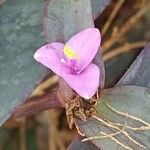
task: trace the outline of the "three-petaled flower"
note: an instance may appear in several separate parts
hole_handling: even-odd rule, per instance
[[[95,28],[88,28],[73,36],[71,38],[66,44],[55,42],[53,42],[44,46],[37,50],[35,54],[34,53],[34,58],[39,62],[49,68],[58,75],[62,77],[72,89],[77,92],[80,96],[86,99],[90,99],[96,92],[98,88],[99,84],[100,71],[99,69],[92,61],[96,54],[99,48],[101,40],[101,38],[99,30]]]

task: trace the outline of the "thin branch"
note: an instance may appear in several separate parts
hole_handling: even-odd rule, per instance
[[[106,61],[123,53],[129,52],[131,50],[138,49],[136,48],[144,47],[146,44],[146,42],[144,41],[140,42],[130,43],[125,43],[125,44],[113,50],[112,50],[109,52],[105,54],[104,53],[103,60]]]
[[[27,100],[27,102],[22,105],[18,107],[17,108],[13,114],[12,117],[24,117],[32,115],[37,113],[38,112],[49,109],[50,108],[62,108],[63,106],[59,101],[58,97],[57,96],[56,92],[52,92],[54,93],[49,93],[41,97],[37,97],[36,100]]]
[[[41,83],[40,84],[33,92],[31,95],[31,97],[36,96],[42,96],[45,92],[45,90],[53,86],[58,82],[58,78],[60,78],[56,75],[55,75],[53,76],[52,76],[47,79]]]
[[[27,150],[26,143],[26,118],[21,118],[21,124],[19,129],[20,133],[20,137],[19,140],[20,138],[19,143],[20,141],[19,145],[19,149],[22,150]]]
[[[123,36],[130,30],[131,30],[131,29],[144,14],[145,14],[149,7],[149,5],[146,5],[146,6],[142,8],[133,16],[126,22],[125,23],[120,29],[113,28],[116,29],[114,33],[102,46],[103,53],[104,53],[109,50],[109,48],[115,44],[115,43],[119,41],[119,39]]]
[[[57,149],[57,145],[56,141],[57,143],[56,137],[57,139],[56,135],[57,131],[58,119],[58,114],[54,111],[56,110],[53,109],[49,110],[44,113],[48,128],[48,140],[49,150],[53,149],[51,150],[55,150]]]
[[[104,26],[102,30],[102,35],[104,35],[106,33],[110,26],[112,22],[116,16],[121,7],[125,1],[126,0],[118,0],[118,1],[112,12]]]

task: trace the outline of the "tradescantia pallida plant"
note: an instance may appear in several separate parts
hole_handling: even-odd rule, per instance
[[[145,115],[141,115],[140,111],[135,111],[134,107],[129,108],[130,105],[135,103],[141,99],[144,100],[147,107],[146,110],[149,110],[149,89],[140,87],[133,86],[119,87],[119,86],[112,89],[102,90],[102,86],[100,87],[100,91],[97,97],[92,98],[95,92],[96,94],[96,89],[97,77],[101,76],[100,85],[104,82],[103,62],[101,58],[99,58],[100,64],[98,69],[94,74],[94,66],[89,69],[90,71],[88,72],[80,70],[81,65],[85,66],[82,62],[89,64],[95,54],[95,52],[98,48],[100,40],[94,40],[99,36],[93,33],[97,30],[94,28],[88,28],[93,26],[93,24],[85,25],[82,29],[81,27],[74,32],[77,35],[71,34],[69,36],[62,33],[65,39],[57,40],[66,44],[61,44],[61,48],[57,48],[55,44],[60,44],[60,43],[51,43],[39,49],[35,54],[35,59],[48,67],[53,70],[54,64],[50,60],[50,54],[53,50],[57,55],[57,65],[60,64],[56,73],[64,79],[64,81],[60,82],[60,91],[62,90],[61,94],[59,95],[65,103],[68,119],[71,128],[73,122],[80,129],[79,133],[88,137],[82,140],[84,142],[90,140],[99,148],[106,149],[110,147],[113,149],[142,149],[149,148],[148,138],[144,140],[144,133],[148,134],[150,128],[149,119],[144,117]],[[65,84],[66,81],[70,87],[78,94],[85,99],[89,99],[85,101],[79,97],[72,99],[70,92],[67,96],[66,91],[69,87],[65,88],[61,86],[62,82]],[[48,28],[53,22],[49,21],[49,15],[45,20],[45,30],[48,35],[50,29]],[[93,99],[98,101],[94,106],[97,111],[93,113],[89,110],[93,107],[92,103]],[[47,6],[50,17],[51,15],[52,9],[49,4],[49,6]],[[69,116],[74,113],[73,117],[81,119],[72,120]],[[141,103],[137,109],[144,109]],[[93,49],[93,53],[89,56],[88,56],[91,49]],[[49,43],[54,41],[50,40],[50,35],[49,34],[48,39]],[[62,53],[58,58],[58,50]],[[60,14],[56,10],[58,17]],[[90,66],[86,65],[86,70]],[[90,89],[91,87],[93,91],[91,93]],[[70,113],[68,110],[73,109]],[[88,83],[84,82],[88,79]],[[89,17],[89,24],[91,20]],[[56,4],[54,1],[52,4]],[[66,9],[68,6],[66,3]],[[74,20],[75,23],[78,20]],[[65,66],[65,72],[63,71]],[[66,71],[66,68],[70,70]],[[71,38],[68,42],[66,41]],[[90,56],[90,61],[88,60]],[[97,63],[97,58],[95,62]],[[72,37],[70,36],[75,35]]]
[[[93,97],[96,92],[98,85],[96,84],[90,93],[86,101],[82,99],[87,97],[83,94],[87,93],[88,89],[81,91],[82,87],[79,91],[79,87],[74,86],[74,81],[72,81],[70,77],[66,79],[66,74],[62,73],[63,81],[60,77],[58,94],[57,95],[67,110],[68,119],[71,128],[73,122],[75,123],[80,133],[86,136],[82,138],[83,142],[80,148],[82,149],[83,143],[87,150],[90,146],[93,149],[102,149],[107,150],[111,148],[112,150],[118,149],[120,150],[125,149],[134,150],[150,149],[149,139],[150,137],[149,129],[150,125],[149,126],[150,119],[148,115],[149,113],[150,94],[149,86],[150,88],[149,79],[150,71],[149,67],[150,49],[148,45],[142,52],[126,74],[119,82],[115,88],[103,90],[105,75],[103,62],[101,57],[100,50],[98,51],[96,57],[94,52],[89,61],[85,66],[91,62],[95,55],[93,62],[100,68],[95,72],[98,72],[95,79],[91,84],[93,83],[100,83],[98,95]],[[82,0],[76,1],[62,0],[61,3],[57,0],[52,0],[47,3],[44,13],[43,20],[45,35],[48,43],[57,42],[66,43],[72,36],[89,29],[89,28],[95,30],[93,21],[91,4],[91,0]],[[60,56],[68,56],[68,58],[61,57],[59,61],[65,64],[66,68],[70,68],[70,60],[74,55],[78,60],[78,55],[80,55],[80,50],[77,54],[74,52],[78,52],[78,47],[75,45],[81,42],[80,37],[79,40],[69,45],[69,48],[59,44],[61,52],[65,52]],[[46,62],[47,66],[60,75],[55,69],[59,69],[59,66],[53,69],[48,65],[51,65],[51,59],[56,58],[56,56],[46,60],[50,53],[43,53],[46,50],[42,48],[42,53],[43,59],[38,59],[41,55],[34,55],[37,60]],[[74,102],[78,102],[87,107],[80,107],[83,105],[79,105],[78,110],[81,108],[86,111],[76,112],[76,116],[70,117],[69,111],[68,111]],[[46,49],[52,52],[53,50],[57,51],[58,47],[53,49],[50,44]],[[96,46],[95,51],[97,51],[99,46],[99,42],[95,40],[93,44]],[[71,62],[71,71],[74,70],[74,63]],[[76,149],[72,144],[68,149]],[[75,74],[78,76],[83,72],[79,68],[79,74]],[[87,35],[84,35],[84,42],[86,42]],[[90,42],[86,45],[89,47],[91,46]],[[133,86],[120,86],[122,85],[135,85]],[[89,74],[93,73],[92,68]],[[94,144],[89,143],[90,139]],[[79,97],[76,93],[77,92],[81,97]],[[82,50],[86,52],[86,48]],[[138,87],[136,86],[145,86],[143,87]],[[95,108],[93,114],[93,107]],[[89,109],[91,110],[89,116]],[[88,145],[85,141],[88,141]],[[72,89],[76,91],[75,93]]]
[[[23,1],[17,0],[15,1],[11,0],[9,1],[5,1],[0,3],[0,19],[1,27],[0,31],[1,37],[0,43],[1,47],[0,54],[0,91],[1,95],[0,102],[0,125],[2,125],[11,115],[14,111],[18,105],[23,103],[31,93],[36,86],[38,84],[46,77],[49,72],[50,71],[36,63],[33,57],[35,50],[46,43],[46,39],[49,42],[56,41],[63,42],[67,40],[74,34],[84,28],[91,27],[91,23],[93,26],[93,18],[96,18],[102,11],[109,2],[109,0],[107,1],[99,0],[101,1],[93,0],[92,3],[93,10],[91,11],[91,4],[89,1],[85,2],[79,1],[61,1],[61,3],[57,0],[49,3],[44,1],[38,0],[37,1],[31,0]],[[45,32],[43,34],[43,26],[42,21],[44,24],[44,28]],[[90,16],[86,19],[85,15]],[[93,17],[91,16],[93,11]],[[78,15],[79,13],[84,15]]]

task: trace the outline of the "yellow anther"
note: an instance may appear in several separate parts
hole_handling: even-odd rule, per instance
[[[73,50],[68,46],[65,45],[64,49],[64,53],[67,57],[68,58],[70,59],[75,58],[76,54],[75,54],[74,50]]]
[[[73,49],[72,50],[69,46],[65,45],[64,50],[64,54],[65,54],[67,58],[71,59],[76,58],[80,58],[78,56]]]

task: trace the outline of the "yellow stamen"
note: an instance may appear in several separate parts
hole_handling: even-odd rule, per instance
[[[64,50],[64,54],[65,54],[67,58],[71,59],[76,58],[80,58],[78,56],[73,49],[72,50],[69,46],[65,45]]]

